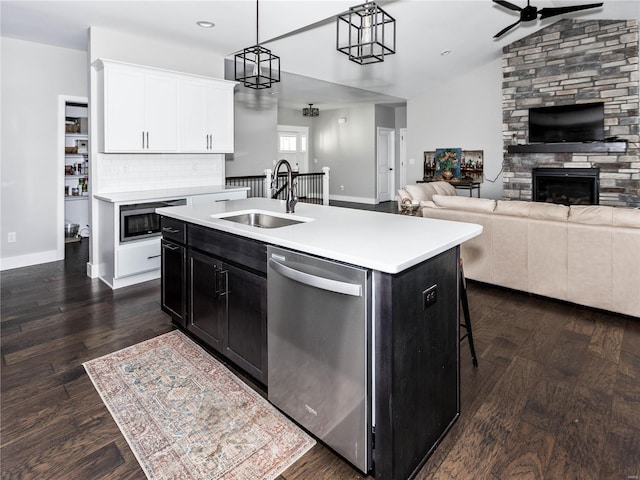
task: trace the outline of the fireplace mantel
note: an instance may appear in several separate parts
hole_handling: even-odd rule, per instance
[[[604,153],[613,152],[624,153],[627,149],[627,142],[621,141],[619,142],[605,142],[575,143],[571,142],[561,143],[546,143],[530,144],[508,145],[506,150],[510,153]]]

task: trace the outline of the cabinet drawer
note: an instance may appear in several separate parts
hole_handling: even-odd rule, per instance
[[[249,268],[262,273],[266,274],[266,246],[264,243],[230,234],[206,228],[191,224],[188,224],[188,230],[189,246],[210,254],[229,262]]]
[[[163,237],[168,240],[180,243],[181,244],[186,244],[186,226],[185,222],[168,217],[161,217],[161,229]]]
[[[123,277],[161,268],[161,250],[160,239],[158,238],[152,241],[131,245],[124,245],[118,248],[117,254],[116,277]]]

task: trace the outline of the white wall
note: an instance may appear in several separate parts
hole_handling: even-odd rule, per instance
[[[376,169],[375,146],[376,142],[375,119],[375,105],[360,105],[346,108],[327,110],[322,110],[319,116],[314,118],[311,134],[313,138],[314,157],[309,159],[311,167],[315,172],[317,165],[327,166],[331,169],[330,194],[331,199],[367,203],[376,203]],[[346,118],[346,123],[337,123],[340,117]]]
[[[59,118],[59,95],[87,97],[88,91],[87,52],[50,46],[4,37],[0,38],[1,83],[1,134],[0,251],[0,266],[2,270],[58,260],[57,247],[59,241],[63,241],[63,223],[58,224],[57,201],[63,202],[63,192],[58,186],[63,174],[58,168],[59,144],[58,132]],[[15,232],[17,241],[13,243],[7,243],[8,232]]]
[[[487,198],[502,198],[502,171],[503,153],[502,130],[502,62],[499,58],[476,70],[452,76],[450,82],[430,88],[421,95],[407,101],[407,159],[407,184],[423,178],[423,152],[438,148],[459,147],[465,150],[484,150],[484,170],[485,180],[481,186],[481,196]]]

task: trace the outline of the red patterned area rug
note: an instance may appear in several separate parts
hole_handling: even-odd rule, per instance
[[[172,332],[85,363],[85,369],[149,479],[273,480],[314,445],[315,441],[200,347],[179,331]]]

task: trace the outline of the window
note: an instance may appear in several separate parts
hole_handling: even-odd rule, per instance
[[[297,135],[294,133],[291,134],[287,133],[281,133],[279,136],[279,152],[297,152]]]

